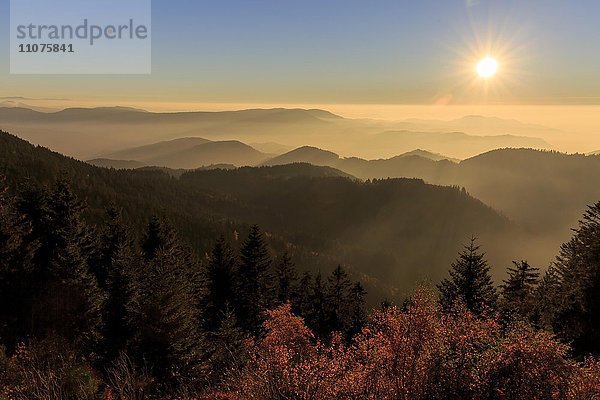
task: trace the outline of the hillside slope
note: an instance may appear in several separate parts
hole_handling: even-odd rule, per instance
[[[150,160],[170,155],[190,148],[199,145],[205,144],[210,142],[209,140],[195,137],[189,138],[181,138],[173,140],[160,142],[151,144],[128,149],[105,155],[104,158],[115,160],[135,160],[144,163],[148,163]]]
[[[570,155],[561,153],[521,148],[493,150],[457,163],[442,159],[437,161],[425,156],[404,154],[393,158],[377,160],[366,160],[358,158],[341,158],[335,154],[319,159],[317,165],[327,165],[341,170],[362,179],[401,178],[418,178],[434,184],[464,187],[470,194],[495,208],[536,234],[553,236],[552,245],[557,245],[568,239],[571,228],[588,205],[600,199],[600,157],[577,154]],[[308,157],[295,157],[295,162],[309,162],[316,157],[313,153]],[[266,162],[276,164],[287,160],[289,155],[283,155]],[[323,154],[328,154],[323,150],[318,150]]]
[[[256,165],[273,156],[261,152],[248,145],[238,141],[211,141],[203,138],[191,137],[159,142],[113,153],[87,161],[94,165],[118,168],[138,168],[144,166],[152,166],[176,169],[196,169],[216,165],[251,166]]]
[[[185,173],[178,179],[161,170],[151,169],[117,171],[92,166],[30,144],[3,132],[0,136],[0,175],[5,175],[13,186],[29,181],[46,184],[65,174],[71,180],[74,189],[89,205],[87,216],[92,221],[99,221],[107,204],[115,203],[123,208],[125,216],[139,227],[143,227],[151,214],[162,212],[170,218],[199,255],[203,255],[220,234],[233,235],[234,231],[245,233],[249,224],[258,223],[267,231],[273,248],[291,250],[300,268],[327,272],[339,263],[346,265],[351,272],[366,282],[371,293],[379,297],[398,294],[410,289],[416,281],[427,278],[437,281],[444,275],[462,244],[474,233],[480,236],[497,271],[504,269],[522,242],[518,234],[507,220],[479,201],[454,188],[428,185],[418,180],[388,180],[365,183],[342,177],[335,170],[300,164],[276,167],[246,168],[231,170],[210,170]]]
[[[584,212],[587,205],[596,202],[600,197],[600,157],[586,156],[577,154],[571,155],[554,152],[544,152],[527,149],[501,149],[482,154],[461,162],[454,181],[446,181],[447,184],[456,184],[466,187],[470,193],[504,212],[516,220],[520,221],[540,233],[558,229],[562,231],[563,239],[571,234],[570,229]]]
[[[258,151],[251,147],[238,141],[218,141],[198,145],[160,157],[151,158],[144,161],[149,165],[169,167],[169,168],[194,169],[215,164],[229,164],[237,166],[253,166],[269,158],[270,156]]]

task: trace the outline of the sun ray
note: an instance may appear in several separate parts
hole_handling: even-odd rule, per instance
[[[456,26],[455,35],[449,35],[455,40],[446,43],[446,48],[452,56],[448,59],[446,67],[447,75],[444,79],[440,81],[441,85],[436,95],[431,101],[435,104],[442,104],[474,103],[487,104],[496,103],[511,104],[518,100],[517,96],[525,90],[528,74],[525,65],[529,64],[534,50],[531,41],[524,27],[507,26],[509,24],[488,24],[484,26],[477,26],[469,14],[471,23],[466,26]],[[440,101],[440,99],[452,99],[449,101]]]

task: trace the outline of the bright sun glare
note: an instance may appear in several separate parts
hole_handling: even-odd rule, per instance
[[[498,65],[497,61],[493,58],[488,56],[482,59],[477,65],[477,72],[479,76],[485,79],[489,79],[495,75],[498,69]]]

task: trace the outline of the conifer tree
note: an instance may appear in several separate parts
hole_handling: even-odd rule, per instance
[[[133,346],[139,362],[147,362],[156,374],[163,379],[174,379],[177,374],[188,373],[198,366],[203,356],[203,347],[204,341],[200,326],[198,298],[195,292],[195,282],[191,278],[196,267],[188,249],[180,244],[173,228],[162,218],[154,217],[150,222],[142,243],[143,253],[145,261],[138,279],[139,283],[135,288],[130,324],[135,328]]]
[[[43,283],[47,281],[49,272],[49,264],[56,246],[55,239],[52,233],[52,222],[50,216],[50,211],[48,205],[48,199],[50,195],[47,188],[28,183],[19,192],[16,203],[17,213],[23,216],[26,220],[30,228],[27,233],[25,240],[30,243],[36,244],[32,262],[35,269],[33,286],[35,290],[40,290],[43,285]]]
[[[350,322],[347,332],[347,339],[349,340],[357,334],[361,332],[367,322],[367,315],[365,309],[365,298],[367,294],[360,282],[356,282],[352,287],[349,294],[348,303]]]
[[[90,234],[90,228],[86,226],[81,215],[85,207],[76,197],[66,179],[61,179],[55,185],[48,199],[48,203],[51,231],[51,241],[55,246],[50,263],[50,272],[52,276],[48,293],[50,297],[48,301],[49,309],[39,311],[46,314],[47,319],[50,329],[60,333],[67,338],[72,338],[90,345],[97,345],[101,339],[102,321],[102,311],[106,295],[100,289],[96,278],[90,270],[90,257],[94,244]]]
[[[92,269],[98,280],[99,285],[103,288],[106,286],[108,275],[112,266],[112,260],[118,249],[124,245],[129,246],[133,253],[133,239],[129,228],[122,219],[121,211],[116,205],[111,205],[105,209],[105,219],[98,232],[97,249],[95,249],[94,259],[92,261]]]
[[[308,325],[312,329],[320,336],[323,337],[330,332],[329,329],[329,320],[327,312],[327,297],[325,284],[324,283],[320,271],[315,277],[309,289],[309,295],[308,299],[309,301],[307,313],[305,317]]]
[[[90,268],[91,255],[95,244],[90,234],[90,229],[84,222],[81,215],[84,209],[83,203],[78,200],[72,191],[66,178],[55,183],[51,191],[40,189],[32,186],[24,190],[18,203],[18,208],[26,217],[31,227],[27,240],[37,244],[33,259],[31,287],[33,295],[29,311],[26,317],[29,324],[29,333],[35,337],[42,338],[51,334],[61,336],[85,350],[88,354],[95,353],[101,338],[102,326],[102,312],[105,296]]]
[[[559,293],[560,287],[560,279],[555,265],[551,265],[540,280],[535,292],[535,298],[533,314],[531,320],[535,326],[548,331],[552,331],[553,329],[554,317],[560,305],[560,297]]]
[[[295,266],[287,252],[285,252],[279,262],[277,263],[275,272],[277,283],[277,302],[280,304],[284,304],[292,300],[294,290],[298,279],[298,275]]]
[[[328,278],[327,291],[326,295],[327,299],[328,330],[333,331],[344,331],[348,328],[350,324],[347,300],[348,300],[350,291],[352,285],[347,274],[339,264]]]
[[[4,179],[0,176],[0,322],[0,338],[12,347],[19,340],[27,336],[27,311],[32,299],[31,273],[34,245],[26,240],[30,229],[29,223],[17,212],[14,197],[8,193],[8,188]]]
[[[145,260],[149,260],[153,259],[161,248],[173,248],[177,247],[177,241],[175,232],[171,225],[166,220],[164,216],[159,216],[155,215],[151,219],[147,227],[141,244],[142,252]]]
[[[273,278],[270,270],[271,266],[271,260],[267,246],[262,233],[257,225],[252,226],[248,237],[243,244],[241,250],[241,260],[238,272],[237,296],[238,300],[236,305],[240,326],[245,330],[255,333],[260,331],[264,317],[264,311],[268,310],[274,303],[273,282]]]
[[[8,187],[6,187],[4,178],[0,177],[0,269],[4,271],[12,269],[12,267],[9,263],[13,262],[17,258],[19,249],[24,240],[24,226],[20,224],[17,216],[13,197],[8,194]]]
[[[307,319],[310,313],[311,307],[311,296],[310,292],[313,285],[313,277],[310,273],[305,271],[302,276],[298,283],[293,292],[292,309],[295,314]]]
[[[470,242],[460,254],[458,259],[453,263],[450,272],[450,278],[444,279],[438,287],[440,292],[440,303],[446,308],[450,308],[455,302],[460,301],[471,311],[477,315],[480,315],[486,311],[495,308],[497,300],[497,294],[490,273],[490,269],[483,253],[479,253],[479,246],[476,245],[476,239],[472,238]]]
[[[237,265],[237,260],[231,246],[226,242],[224,237],[222,236],[216,243],[212,251],[211,256],[206,269],[205,326],[209,331],[213,331],[221,325],[221,321],[224,317],[227,310],[234,303],[235,297],[235,276]]]
[[[561,251],[555,263],[555,267],[559,282],[556,294],[559,299],[559,307],[554,316],[554,328],[561,337],[572,342],[576,350],[581,353],[591,352],[596,353],[600,352],[600,287],[600,201],[588,208],[577,228],[572,239],[561,247]]]
[[[528,320],[531,318],[534,308],[536,287],[539,281],[539,269],[530,266],[527,261],[518,262],[514,261],[513,266],[507,269],[508,277],[502,286],[502,295],[501,306],[503,314],[509,319]]]
[[[128,323],[130,317],[129,312],[133,299],[136,274],[135,268],[137,263],[133,241],[130,231],[123,221],[121,215],[121,211],[115,207],[110,207],[107,211],[108,220],[101,232],[99,240],[98,260],[96,262],[96,272],[101,286],[106,292],[108,297],[104,309],[104,318],[105,324],[104,337],[106,356],[110,360],[116,357],[120,352],[124,350],[127,343],[131,338],[132,328]]]
[[[238,326],[234,310],[228,307],[223,312],[223,316],[220,321],[219,325],[215,331],[209,333],[210,354],[209,359],[213,383],[218,383],[226,377],[231,376],[232,372],[242,370],[246,360],[245,345],[248,337]]]

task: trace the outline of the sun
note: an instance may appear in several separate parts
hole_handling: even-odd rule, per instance
[[[479,61],[476,68],[478,74],[481,78],[488,79],[492,77],[497,73],[498,69],[498,63],[495,58],[488,56]]]

